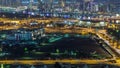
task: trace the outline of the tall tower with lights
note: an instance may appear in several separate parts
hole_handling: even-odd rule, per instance
[[[50,6],[52,9],[53,1],[53,0],[50,0]]]
[[[17,7],[21,5],[22,0],[0,0],[0,6],[13,7]]]
[[[50,4],[48,5],[50,5],[49,9],[52,13],[54,7],[53,6],[53,0],[50,0]]]
[[[95,1],[93,0],[83,0],[83,11],[86,11],[90,9],[91,7],[91,2]]]
[[[33,3],[35,1],[31,0],[30,1],[28,7],[30,9],[32,9]]]
[[[44,9],[42,0],[38,0],[38,4],[39,14],[42,12],[44,12]]]
[[[43,5],[42,0],[38,0],[38,9],[42,9]]]
[[[0,0],[0,6],[3,6],[4,2],[4,0]]]
[[[11,6],[11,1],[9,0],[0,0],[0,5],[3,6]]]
[[[65,4],[64,0],[59,0],[59,6],[63,8],[64,6],[65,8]]]

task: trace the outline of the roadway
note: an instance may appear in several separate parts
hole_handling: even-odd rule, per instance
[[[92,59],[94,60],[0,60],[0,63],[3,64],[37,64],[41,63],[48,64],[54,64],[56,62],[64,62],[74,64],[84,63],[89,64],[98,64],[102,63],[111,64],[120,65],[120,59],[116,59],[117,63],[115,63],[109,62],[109,59],[100,60],[96,60]],[[96,30],[89,28],[90,29],[86,28],[72,29],[68,29],[64,28],[60,29],[61,28],[45,28],[45,31],[48,33],[52,33],[53,31],[53,33],[57,32],[68,33],[80,33],[84,34],[89,33],[94,33],[99,34],[99,36],[103,37],[104,39],[104,37],[100,35],[100,33],[106,31],[104,30],[100,30],[97,32],[94,31]],[[10,26],[12,27],[5,27],[7,26],[1,28],[3,29],[7,28],[8,30],[11,29],[16,29],[17,28],[18,30],[19,26],[18,27],[14,26],[16,27]]]
[[[88,28],[90,29],[87,28],[80,28],[80,30],[74,29],[67,29],[59,30],[61,29],[57,30],[59,29],[54,29],[46,28],[46,30],[45,28],[46,32],[51,32],[49,33],[53,32],[57,32],[68,33],[80,33],[84,34],[89,33],[93,33],[97,34],[100,38],[104,40],[106,44],[107,43],[110,47],[111,48],[119,55],[120,55],[120,52],[119,54],[117,50],[116,52],[117,49],[113,47],[114,45],[115,44],[111,43],[111,40],[108,40],[111,39],[112,38],[108,36],[110,35],[107,35],[105,28],[104,30],[100,30],[96,31],[93,29]],[[116,65],[120,65],[120,60],[118,56],[117,58],[113,52],[111,54],[113,55],[113,59],[116,60],[115,66]],[[105,36],[103,36],[103,35],[100,34],[104,34],[106,35]],[[109,38],[109,39],[105,38],[107,37],[105,37],[106,36]],[[116,42],[118,41],[114,42],[114,43],[118,43]],[[105,62],[104,60],[103,64]],[[95,63],[99,63],[97,62],[95,62]],[[94,64],[94,60],[93,62]],[[112,64],[114,64],[113,62]],[[108,42],[106,42],[106,41],[107,41]],[[92,60],[91,59],[91,61],[92,61]],[[97,61],[97,60],[96,59],[96,61]],[[100,62],[101,62],[101,61],[100,60]],[[108,62],[107,61],[107,63],[108,63]],[[89,63],[88,62],[88,64],[89,64]]]
[[[79,33],[77,34],[81,33],[83,34],[90,33],[95,33],[93,31],[94,29],[81,28],[77,29],[71,28],[72,29],[67,29],[63,27],[62,29],[58,28],[45,28],[45,32],[48,33],[55,33],[59,32],[64,33]]]
[[[52,21],[57,22],[61,22],[65,20],[67,21],[78,22],[80,20],[74,19],[70,19],[56,18],[44,18],[46,19],[42,18],[44,19],[38,18],[29,18],[25,19],[27,18],[23,19],[19,20],[21,19],[12,19],[4,18],[0,18],[0,21],[5,22],[15,22],[13,23],[17,22],[15,23],[20,24],[30,23],[31,21],[35,21],[39,23],[51,23],[51,21],[54,22]]]
[[[0,60],[0,64],[30,64],[34,65],[41,64],[55,64],[57,62],[65,63],[76,64],[117,64],[115,63],[110,62],[112,61],[105,59],[107,60],[95,60],[93,59],[89,60],[91,59],[87,60],[88,59],[81,60],[77,59],[79,60],[65,59],[63,60]]]

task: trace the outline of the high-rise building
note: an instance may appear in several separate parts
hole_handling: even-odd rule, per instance
[[[90,10],[92,6],[91,7],[92,3],[90,3],[94,1],[92,0],[83,0],[83,11],[90,11]]]
[[[42,8],[43,4],[44,3],[40,0],[38,0],[38,8]]]
[[[59,0],[59,6],[63,8],[65,5],[65,4],[64,0]]]
[[[91,1],[93,2],[90,2],[88,6],[90,8],[88,10],[92,12],[97,12],[99,10],[98,3]]]
[[[17,7],[21,5],[22,0],[0,0],[0,6],[13,7]]]

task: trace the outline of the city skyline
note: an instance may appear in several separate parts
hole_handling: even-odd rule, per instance
[[[120,68],[120,0],[0,0],[0,68]]]

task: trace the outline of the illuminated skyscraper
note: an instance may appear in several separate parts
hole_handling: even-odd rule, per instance
[[[42,8],[43,5],[42,0],[38,0],[38,7],[39,9]]]
[[[0,5],[3,6],[8,6],[9,5],[10,7],[11,3],[10,0],[0,0]]]
[[[109,3],[109,7],[112,13],[113,12],[120,13],[120,0],[116,0],[114,1],[114,0]]]
[[[83,11],[90,11],[93,6],[92,7],[93,3],[94,0],[84,0],[83,3]]]
[[[50,0],[50,6],[52,9],[53,1],[53,0]]]
[[[65,4],[64,0],[59,0],[59,6],[63,8],[64,6],[65,8]]]
[[[31,9],[32,9],[33,3],[35,1],[31,0],[29,2],[28,8]]]
[[[1,6],[12,7],[17,7],[21,5],[22,0],[0,0],[0,4]]]

